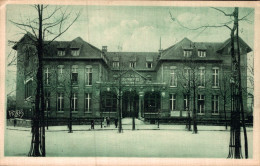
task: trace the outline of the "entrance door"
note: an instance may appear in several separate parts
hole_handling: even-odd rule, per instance
[[[123,108],[122,113],[123,118],[126,117],[130,117],[135,116],[136,118],[138,117],[139,101],[139,97],[136,91],[126,91],[123,93],[122,110]]]

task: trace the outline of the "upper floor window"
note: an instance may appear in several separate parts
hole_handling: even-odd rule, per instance
[[[170,94],[170,109],[171,111],[176,110],[176,94]]]
[[[191,74],[191,68],[189,68],[185,67],[184,70],[184,77],[185,81],[184,82],[184,86],[189,86],[189,84],[191,80],[190,81],[191,78],[190,72]]]
[[[79,56],[80,53],[80,49],[78,48],[71,48],[71,55],[74,56]]]
[[[72,70],[71,74],[71,78],[72,84],[78,84],[78,73],[77,69],[78,71],[78,66],[77,65],[73,65],[71,70]]]
[[[58,49],[57,54],[59,56],[65,56],[65,49]]]
[[[30,79],[26,80],[25,83],[25,99],[30,98],[32,95],[32,81],[33,81],[31,77]]]
[[[199,86],[201,87],[205,87],[205,67],[200,67],[199,70]]]
[[[183,50],[184,57],[191,57],[192,53],[192,50]]]
[[[215,87],[219,87],[219,68],[218,67],[214,67],[212,70],[212,86]]]
[[[135,68],[136,66],[136,62],[130,62],[130,66],[131,68]]]
[[[58,76],[57,80],[58,78],[58,83],[61,84],[64,82],[64,66],[63,65],[59,65],[58,68]]]
[[[219,104],[218,106],[219,102],[219,99],[218,95],[212,95],[212,114],[218,114],[219,112]]]
[[[114,61],[112,65],[113,65],[113,68],[119,68],[119,61]]]
[[[86,85],[92,85],[92,67],[91,66],[87,66],[86,69],[85,77],[85,81]]]
[[[205,96],[203,95],[198,95],[198,113],[202,114],[205,113]]]
[[[170,69],[171,70],[170,77],[170,86],[175,87],[177,86],[177,80],[176,67],[175,66],[171,66]]]
[[[49,67],[46,67],[45,72],[45,77],[44,81],[45,85],[49,85],[49,81],[50,77]]]
[[[198,57],[206,57],[206,50],[198,50]]]
[[[152,62],[146,62],[146,67],[148,68],[152,68]]]

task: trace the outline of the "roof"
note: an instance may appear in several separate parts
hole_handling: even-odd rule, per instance
[[[118,57],[119,61],[121,66],[122,64],[124,69],[128,69],[130,68],[129,65],[130,62],[135,62],[136,64],[135,70],[154,70],[156,65],[157,65],[158,52],[107,52],[106,54],[111,64],[109,65],[112,66],[113,61],[115,61],[118,59],[114,57]],[[146,62],[151,62],[151,59],[153,64],[151,69],[147,68],[146,66]],[[122,62],[123,60],[123,64]]]
[[[220,60],[220,54],[219,54],[216,52],[218,48],[222,45],[222,43],[218,43],[200,42],[193,42],[187,38],[184,38],[184,39],[172,46],[162,52],[161,55],[160,60],[184,60],[185,58],[183,55],[183,51],[186,50],[192,50],[192,55],[191,57],[195,60]],[[197,50],[206,50],[206,57],[198,57]]]
[[[230,42],[231,41],[230,38],[223,42],[193,42],[187,38],[184,38],[184,39],[172,46],[171,46],[163,51],[162,51],[161,55],[160,60],[184,60],[185,58],[183,55],[183,51],[186,50],[192,50],[192,54],[191,58],[194,60],[221,60],[221,55],[222,51]],[[198,54],[198,50],[205,50],[206,52],[206,57],[199,57]],[[240,37],[239,39],[241,40],[241,44],[247,47],[247,52],[253,51],[252,50]]]

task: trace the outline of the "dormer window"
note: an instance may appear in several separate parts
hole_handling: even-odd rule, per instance
[[[131,68],[135,68],[136,66],[136,62],[130,62],[130,66]]]
[[[198,57],[206,57],[206,50],[198,50]]]
[[[184,50],[183,53],[184,53],[184,57],[191,57],[192,53],[192,50]]]
[[[79,56],[80,50],[79,48],[71,48],[71,55],[74,56]]]
[[[154,57],[146,57],[146,67],[150,69],[152,68],[153,58]]]
[[[60,56],[65,56],[65,49],[58,49],[57,55]]]
[[[114,61],[113,64],[113,68],[119,68],[119,61]]]
[[[151,67],[152,69],[152,62],[146,62],[146,67],[150,69]]]

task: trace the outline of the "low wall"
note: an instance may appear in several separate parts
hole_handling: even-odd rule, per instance
[[[16,125],[15,126],[22,127],[31,127],[31,120],[21,119],[7,119],[6,121],[6,125],[9,126],[14,126],[14,124],[16,120]]]

